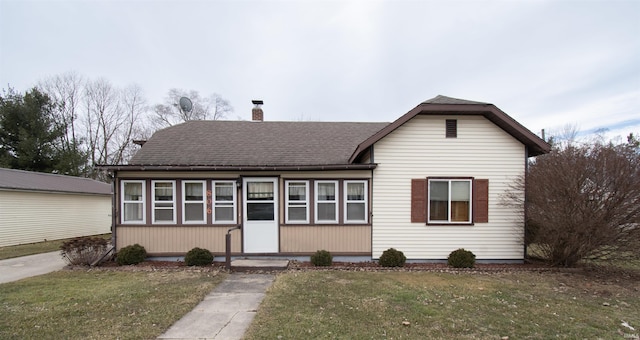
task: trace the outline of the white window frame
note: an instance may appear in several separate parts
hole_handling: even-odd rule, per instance
[[[213,224],[236,224],[237,218],[237,195],[236,180],[213,180],[212,183],[212,193],[211,197],[212,203],[211,211]],[[216,207],[229,207],[229,201],[224,200],[224,201],[217,200],[216,193],[216,183],[222,183],[231,185],[233,189],[232,191],[233,195],[232,201],[233,215],[233,221],[217,221],[216,212]]]
[[[205,224],[207,219],[206,206],[207,194],[206,181],[202,180],[182,180],[182,216],[182,224]],[[202,188],[202,201],[187,201],[186,196],[186,188],[187,184],[201,184]],[[186,213],[186,208],[187,204],[196,204],[198,203],[202,204],[202,212],[203,220],[187,220]]]
[[[292,224],[308,224],[309,222],[309,180],[285,180],[285,222]],[[305,187],[305,200],[295,200],[291,201],[289,198],[289,186],[293,183],[304,183]],[[289,208],[294,208],[298,208],[305,207],[305,220],[290,220],[289,215]]]
[[[153,180],[152,183],[152,224],[176,224],[176,180]],[[171,183],[172,187],[172,201],[160,201],[156,200],[156,183]],[[173,219],[170,221],[156,221],[155,215],[156,213],[156,209],[167,210],[172,209],[172,215]],[[166,208],[162,207],[160,208],[156,208],[157,203],[172,203],[172,208]]]
[[[463,178],[435,178],[433,179],[428,179],[427,188],[428,188],[427,207],[427,223],[432,224],[469,224],[473,223],[473,179]],[[469,217],[468,221],[452,221],[451,218],[452,211],[451,208],[452,198],[451,196],[452,192],[451,188],[452,186],[452,182],[465,182],[469,183],[469,212],[468,210]],[[448,191],[447,214],[447,220],[431,220],[431,196],[432,192],[430,184],[433,182],[448,182]]]
[[[319,180],[314,182],[314,197],[315,203],[314,208],[314,220],[316,224],[338,224],[339,208],[338,202],[339,200],[339,182],[335,180]],[[318,217],[318,208],[319,204],[326,204],[328,203],[333,203],[335,206],[335,212],[333,220],[320,220]],[[321,184],[325,184],[328,183],[334,184],[335,190],[335,200],[321,200],[317,197],[319,192],[318,187]]]
[[[143,180],[121,180],[121,213],[120,220],[121,224],[146,224],[146,182]],[[141,195],[142,201],[131,201],[125,200],[125,183],[132,183],[141,184],[141,188],[142,192]],[[141,205],[142,216],[142,220],[125,220],[125,204],[137,204]]]
[[[343,208],[344,224],[359,224],[368,223],[368,180],[345,180],[343,183]],[[364,220],[348,220],[347,207],[349,203],[355,203],[364,204]],[[358,183],[363,185],[364,193],[364,200],[348,200],[348,185],[351,184],[358,184]]]

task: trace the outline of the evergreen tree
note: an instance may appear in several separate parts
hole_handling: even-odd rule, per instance
[[[35,88],[22,95],[9,88],[0,98],[0,166],[17,169],[42,172],[51,172],[78,175],[80,170],[74,164],[83,159],[83,155],[79,153],[72,154],[68,152],[63,152],[59,147],[60,139],[64,133],[54,121],[53,114],[54,105],[49,97]]]

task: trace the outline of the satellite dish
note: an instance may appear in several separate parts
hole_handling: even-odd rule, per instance
[[[189,98],[185,97],[181,97],[179,100],[179,106],[182,111],[187,112],[191,112],[193,108],[192,102]]]

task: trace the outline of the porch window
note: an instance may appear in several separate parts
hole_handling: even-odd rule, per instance
[[[472,180],[449,179],[429,179],[428,197],[428,222],[433,223],[471,223],[471,196]]]
[[[309,223],[308,211],[309,193],[308,181],[286,181],[286,222],[289,223]]]
[[[153,191],[153,201],[152,220],[154,224],[176,224],[175,201],[175,181],[152,181]]]
[[[337,199],[338,183],[337,181],[315,181],[315,223],[338,223],[338,218]]]
[[[216,223],[231,224],[236,223],[236,181],[213,181],[213,222]]]
[[[363,181],[345,181],[344,184],[345,188],[344,193],[344,219],[346,223],[367,223],[367,181]]]
[[[183,212],[182,221],[187,224],[192,223],[206,223],[205,202],[205,181],[183,181],[182,184]]]
[[[128,181],[126,180],[121,182],[121,221],[124,225],[128,223],[145,224],[145,181]]]

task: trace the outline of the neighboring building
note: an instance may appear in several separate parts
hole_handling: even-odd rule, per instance
[[[142,147],[127,166],[105,166],[115,177],[116,216],[114,228],[117,248],[136,243],[143,245],[149,253],[158,256],[181,256],[194,247],[206,248],[219,255],[225,252],[225,235],[232,226],[242,225],[241,231],[232,231],[232,251],[233,255],[307,256],[321,249],[328,250],[335,256],[359,256],[363,259],[377,259],[384,250],[392,247],[403,251],[409,260],[443,260],[453,250],[463,247],[474,252],[479,260],[523,260],[524,204],[502,204],[507,191],[524,198],[524,188],[514,188],[515,179],[524,175],[528,157],[549,152],[548,144],[493,105],[439,96],[419,105],[392,123],[314,122],[263,122],[262,102],[254,100],[253,121],[192,121],[157,131]]]
[[[111,185],[90,179],[9,169],[0,168],[0,246],[6,246],[92,235],[110,233],[112,221],[112,194]]]

